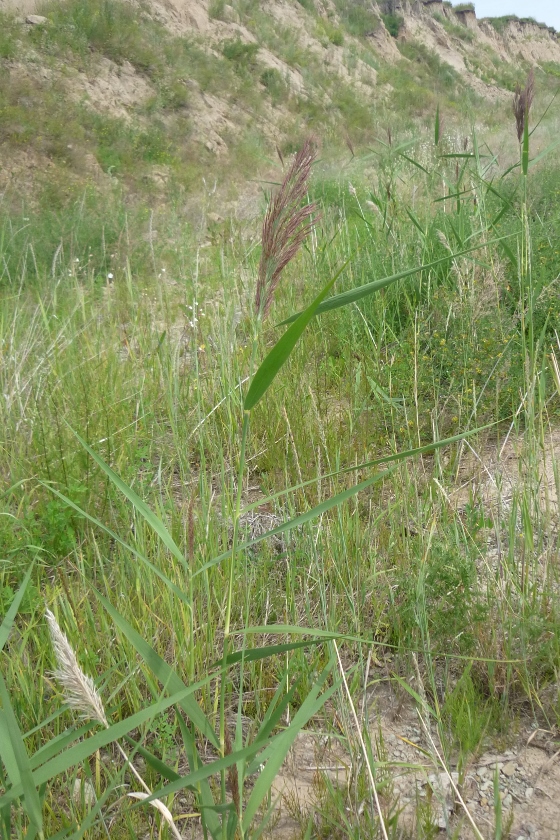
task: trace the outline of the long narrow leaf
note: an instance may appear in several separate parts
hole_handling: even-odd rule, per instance
[[[4,618],[0,627],[0,652],[3,648],[8,638],[14,621],[25,593],[28,584],[30,579],[33,568],[33,564],[31,564]]]
[[[29,758],[18,722],[12,707],[8,691],[3,677],[0,673],[0,700],[2,704],[3,717],[8,729],[8,738],[18,771],[16,779],[12,779],[15,788],[21,787],[25,802],[26,812],[32,827],[42,836],[43,832],[42,810],[37,788],[29,762]]]
[[[143,563],[170,588],[179,599],[191,609],[191,604],[188,596],[161,571],[133,546],[125,541],[115,532],[99,520],[88,513],[70,499],[55,488],[44,482],[39,482],[46,488],[82,516],[105,532],[116,542],[132,554]]]
[[[204,824],[208,829],[214,840],[218,840],[221,828],[220,820],[214,810],[215,802],[210,785],[207,779],[202,779],[193,786],[198,794],[199,804],[204,813]],[[182,717],[178,716],[179,725],[182,734],[185,751],[191,772],[198,770],[202,765],[198,753],[195,739]]]
[[[329,292],[350,261],[351,257],[343,265],[335,275],[329,281],[320,293],[312,302],[299,316],[269,352],[257,370],[253,378],[244,402],[244,411],[249,411],[257,404],[271,384],[278,373],[289,357],[308,324],[316,313],[317,309]]]
[[[177,560],[186,568],[189,566],[183,554],[178,547],[162,521],[151,509],[112,469],[75,431],[70,429],[84,448],[105,473],[111,481],[129,501],[150,526]]]
[[[328,299],[317,307],[314,314],[318,315],[350,304],[382,289],[401,279],[412,276],[418,272],[428,270],[449,261],[489,246],[510,237],[515,234],[507,234],[507,235],[478,244],[459,252],[445,256],[426,264],[421,265],[349,290]],[[301,316],[297,313],[281,323],[283,324],[291,323]]]
[[[323,502],[312,509],[286,522],[267,532],[239,545],[236,550],[241,551],[266,539],[286,532],[302,525],[346,501],[368,487],[386,478],[391,474],[392,470],[386,470],[360,483],[355,485]],[[231,549],[207,562],[194,573],[193,578],[232,555]]]
[[[342,475],[352,472],[360,471],[391,462],[396,462],[410,458],[420,454],[426,454],[460,441],[496,426],[498,421],[473,429],[451,437],[419,447],[369,461],[343,468],[297,484],[268,496],[260,499],[242,509],[241,514],[243,515],[254,509],[311,485]]]
[[[252,790],[243,815],[243,829],[248,831],[255,816],[263,801],[270,790],[272,783],[284,761],[299,732],[337,690],[341,681],[334,681],[333,685],[320,694],[320,690],[332,671],[332,666],[330,662],[316,681],[311,690],[297,711],[290,726],[274,740],[270,755]]]
[[[95,595],[109,614],[116,625],[164,687],[169,691],[176,693],[186,688],[185,684],[171,667],[143,638],[99,591],[92,589]],[[218,749],[219,742],[212,726],[194,698],[186,695],[179,704],[188,716],[202,736],[206,738]]]
[[[215,677],[210,673],[206,678],[169,697],[162,698],[124,720],[118,722],[63,752],[33,772],[33,782],[36,788],[65,772],[72,767],[81,764],[97,751],[108,744],[120,739],[149,720],[159,715],[168,708],[181,703],[186,697],[195,692],[207,684]],[[0,810],[7,804],[24,794],[23,782],[8,790],[0,799]]]

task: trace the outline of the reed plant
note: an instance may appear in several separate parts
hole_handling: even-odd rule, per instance
[[[2,570],[6,593],[0,643],[8,667],[0,682],[1,829],[4,836],[135,836],[150,805],[164,832],[184,833],[184,821],[198,821],[205,838],[258,837],[271,829],[275,818],[273,781],[304,726],[328,726],[336,703],[336,731],[350,754],[356,786],[330,792],[346,836],[390,836],[399,831],[398,807],[387,794],[392,770],[366,719],[372,663],[389,651],[387,677],[418,707],[432,766],[445,775],[460,749],[460,766],[521,697],[539,697],[533,714],[552,717],[555,706],[537,686],[550,683],[559,651],[539,642],[555,625],[552,555],[544,574],[538,553],[554,546],[538,487],[541,446],[557,395],[548,385],[549,331],[535,335],[531,239],[534,221],[529,190],[513,181],[531,175],[529,109],[524,105],[519,161],[508,174],[476,132],[454,139],[438,112],[432,137],[387,138],[355,165],[351,182],[329,180],[313,140],[303,143],[269,200],[261,231],[236,229],[197,256],[173,286],[160,268],[151,285],[123,263],[100,283],[93,270],[83,275],[59,254],[49,277],[49,294],[15,293],[3,303],[2,333],[5,506],[13,527],[0,532],[11,565]],[[453,481],[470,448],[476,453],[501,430],[526,436],[531,470],[523,472],[510,507],[487,510],[475,493],[460,517],[452,512]],[[491,529],[503,550],[498,568],[486,568],[485,541]],[[96,800],[73,802],[67,792],[82,779],[91,780]],[[460,729],[474,712],[486,720],[476,744]],[[506,292],[515,274],[520,292],[511,313]],[[457,790],[458,802],[474,836],[481,833]],[[375,160],[374,181],[358,172]]]

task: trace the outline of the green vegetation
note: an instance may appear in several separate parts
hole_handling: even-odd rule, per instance
[[[375,32],[378,26],[378,15],[371,9],[371,5],[365,0],[352,0],[352,2],[346,2],[346,0],[335,0],[336,8],[342,22],[350,35],[358,37],[364,37]]]
[[[499,17],[491,17],[485,18],[493,27],[496,31],[500,33],[504,32],[508,25],[513,22],[523,23],[536,25],[538,27],[548,31],[555,32],[554,28],[550,27],[546,24],[539,22],[534,17],[519,17],[516,15],[512,14]]]
[[[356,768],[350,785],[317,771],[313,817],[293,806],[303,837],[435,837],[439,831],[431,797],[417,798],[414,830],[404,817],[376,706],[377,691],[390,687],[392,702],[414,704],[434,741],[420,740],[422,765],[437,774],[454,766],[461,781],[478,754],[512,745],[518,720],[550,731],[559,726],[560,619],[555,442],[560,414],[560,247],[560,169],[541,136],[558,137],[557,115],[524,122],[519,146],[510,102],[491,108],[464,91],[459,75],[419,42],[399,43],[402,60],[387,66],[366,41],[378,22],[367,3],[344,4],[339,23],[318,19],[312,0],[301,1],[322,41],[339,46],[347,68],[375,67],[379,91],[391,86],[387,104],[329,73],[321,57],[301,46],[252,0],[233,5],[257,40],[225,39],[211,50],[193,37],[175,38],[141,8],[114,2],[72,0],[47,7],[48,24],[28,30],[8,15],[0,18],[0,150],[5,166],[0,184],[0,500],[0,834],[7,837],[173,837],[195,816],[210,840],[255,839],[276,820],[272,782],[298,733],[307,726],[336,742],[337,762]],[[68,678],[53,651],[54,616],[99,693],[99,703],[68,708]],[[196,107],[201,92],[234,106],[240,122],[221,158],[208,148]],[[101,109],[94,82],[103,71],[125,83],[131,71],[143,93],[120,112]],[[511,88],[523,75],[481,49],[475,72]],[[265,46],[301,75],[304,94],[258,56]],[[539,70],[536,86],[555,83],[559,67],[550,63]],[[11,63],[15,54],[46,71],[29,77]],[[156,795],[170,812],[122,794]],[[293,161],[310,132],[323,140],[320,156],[310,141]],[[449,835],[461,836],[462,813],[453,815]],[[496,783],[495,823],[502,825],[502,808]],[[481,129],[463,119],[472,103]],[[269,133],[273,105],[283,120]],[[224,16],[225,4],[211,3],[213,18]]]
[[[395,14],[382,14],[382,19],[388,31],[392,37],[397,38],[400,30],[404,23],[404,19],[400,16]]]
[[[474,34],[466,26],[453,23],[444,16],[436,12],[433,16],[444,28],[451,36],[458,38],[463,41],[470,42],[474,41]]]

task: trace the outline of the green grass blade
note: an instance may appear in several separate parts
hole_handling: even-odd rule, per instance
[[[433,451],[460,441],[469,437],[496,426],[497,421],[435,442],[380,458],[343,468],[297,484],[256,501],[242,509],[241,514],[243,515],[254,509],[311,485],[348,473],[358,471],[392,462],[396,462]]]
[[[214,810],[215,802],[210,785],[207,779],[202,779],[194,786],[199,798],[199,802],[201,809],[203,825],[205,825],[207,829],[215,840],[220,836],[221,824],[217,814]],[[179,725],[183,739],[184,748],[191,772],[199,769],[202,764],[199,757],[196,745],[196,741],[182,717],[178,716]]]
[[[86,760],[99,749],[123,737],[172,706],[180,704],[184,699],[209,683],[216,675],[210,674],[202,680],[168,697],[159,700],[127,718],[112,725],[60,754],[33,772],[33,781],[36,788]],[[0,797],[0,809],[13,800],[24,794],[23,782],[15,786]]]
[[[390,285],[401,279],[412,276],[418,272],[428,270],[449,261],[489,246],[515,234],[507,234],[507,235],[478,244],[459,252],[445,256],[426,264],[421,265],[349,290],[328,299],[317,307],[314,314],[318,315],[353,303]],[[285,320],[282,324],[290,323],[300,317],[300,312]]]
[[[320,293],[312,302],[299,316],[269,352],[254,375],[244,402],[244,411],[250,411],[257,404],[271,384],[281,368],[286,362],[305,329],[315,314],[319,306],[349,263],[349,258],[324,287]]]
[[[216,760],[208,764],[202,765],[199,769],[184,776],[179,779],[153,791],[152,795],[144,800],[142,804],[146,804],[156,798],[161,798],[176,793],[185,788],[196,789],[199,782],[217,774],[238,762],[252,757],[261,750],[269,746],[271,741],[264,742],[259,741]],[[212,804],[211,808],[216,810],[221,806]]]
[[[15,788],[21,787],[25,803],[26,812],[31,826],[42,838],[43,830],[42,809],[37,788],[29,762],[29,759],[21,731],[12,707],[8,691],[3,677],[0,673],[0,699],[2,703],[3,718],[8,732],[8,740],[11,747],[11,757],[17,765],[17,775],[15,779]],[[4,807],[0,803],[0,808]]]
[[[528,166],[532,166],[537,163],[546,156],[555,148],[560,144],[560,139],[553,142],[547,147],[533,158],[529,161]]]
[[[236,547],[239,552],[268,538],[281,534],[305,524],[311,520],[348,500],[366,488],[388,477],[392,473],[392,468],[375,475],[326,500],[309,511],[283,523],[275,528]],[[193,574],[193,578],[231,556],[231,549],[209,561],[201,567]]]
[[[188,570],[188,564],[183,554],[178,547],[162,521],[151,509],[109,466],[75,431],[71,429],[76,438],[117,488],[132,504],[137,511],[154,531],[175,558]]]
[[[19,768],[15,753],[11,742],[8,721],[3,709],[0,707],[0,759],[4,765],[7,774],[13,786],[19,785],[21,781]]]
[[[99,520],[88,513],[69,498],[50,485],[44,482],[38,482],[43,486],[58,497],[79,514],[106,533],[122,547],[132,554],[144,564],[169,587],[180,600],[191,609],[191,603],[186,594],[140,552],[136,548],[125,541],[115,532]]]
[[[31,564],[16,594],[13,599],[11,604],[0,626],[0,651],[2,651],[10,633],[13,622],[16,616],[30,579],[34,564]]]
[[[243,659],[246,663],[260,660],[308,646],[324,643],[324,639],[317,639],[309,641],[272,645],[261,648],[256,648],[252,650],[241,650],[228,655],[225,660],[228,666],[237,663]],[[309,633],[314,633],[310,629]]]
[[[147,666],[167,690],[175,693],[180,691],[186,687],[184,683],[172,668],[156,652],[100,592],[93,589],[95,595],[109,614],[116,625],[126,638],[139,654]],[[213,728],[195,699],[187,695],[179,704],[203,737],[207,738],[214,747],[219,748],[219,742]]]
[[[435,145],[437,146],[439,145],[441,124],[440,119],[440,108],[438,103],[436,110],[434,132],[434,137]]]
[[[333,684],[321,694],[318,694],[332,671],[332,663],[329,663],[314,684],[310,692],[297,711],[289,727],[282,733],[274,738],[269,757],[252,790],[243,813],[243,825],[244,831],[249,831],[252,822],[269,791],[275,778],[299,732],[337,690],[341,681],[335,680]]]

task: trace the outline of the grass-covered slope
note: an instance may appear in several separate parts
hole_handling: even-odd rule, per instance
[[[313,806],[287,801],[294,837],[435,837],[443,817],[437,794],[402,796],[403,776],[453,773],[463,802],[446,813],[448,837],[520,835],[528,816],[546,830],[546,809],[512,799],[498,767],[493,795],[471,796],[478,759],[510,749],[522,760],[518,735],[559,726],[560,617],[558,568],[559,224],[558,112],[547,91],[551,73],[536,72],[536,94],[526,131],[518,139],[511,98],[490,108],[466,90],[457,71],[409,37],[392,63],[378,56],[365,31],[365,12],[338,13],[330,31],[313,3],[301,5],[332,46],[371,62],[376,78],[369,103],[316,56],[286,43],[253,3],[236,4],[241,27],[262,35],[259,48],[226,30],[211,48],[204,34],[179,35],[132,5],[75,4],[44,7],[48,23],[32,28],[5,16],[0,43],[6,74],[0,75],[2,159],[0,254],[0,616],[0,834],[7,837],[197,836],[253,838],[286,829],[267,808],[274,777],[301,727],[321,731],[323,753],[304,767],[352,767],[351,785],[319,769],[310,788]],[[388,719],[415,705],[426,726],[405,736],[414,758],[405,762],[384,738]],[[53,611],[101,698],[77,674],[69,652],[58,679],[44,605]],[[221,133],[197,123],[203,98],[220,112]],[[266,47],[304,80],[299,95],[265,53]],[[170,811],[138,806],[125,793],[147,794],[146,785]],[[302,323],[279,325],[314,301],[318,308],[296,343]],[[251,382],[270,387],[256,406],[246,399]],[[65,706],[71,672],[78,707],[86,722]],[[324,141],[321,152],[311,142],[293,159],[311,128]],[[272,303],[268,318],[255,306],[256,287]],[[229,8],[216,2],[211,13],[226,28]]]

